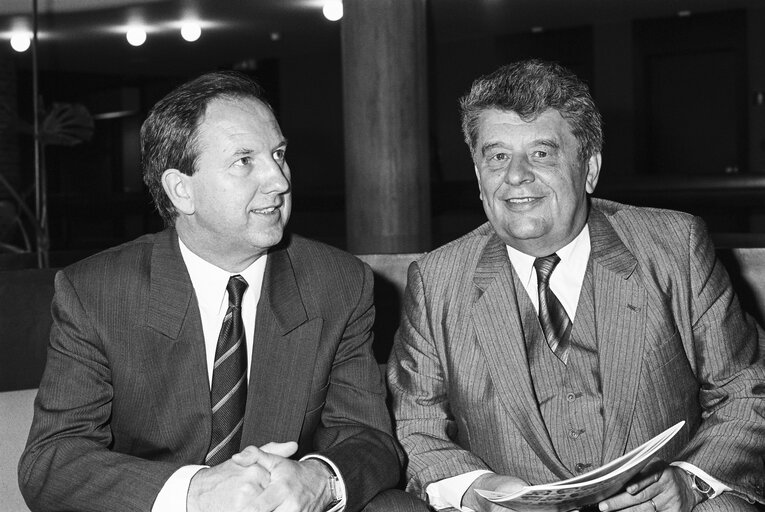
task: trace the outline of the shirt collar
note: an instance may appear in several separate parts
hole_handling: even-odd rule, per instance
[[[226,299],[226,288],[229,278],[233,275],[241,275],[248,283],[246,294],[255,293],[259,297],[264,275],[267,258],[267,253],[256,260],[244,270],[235,274],[222,269],[207,261],[191,251],[179,237],[179,244],[182,257],[186,266],[201,310],[217,311],[228,306]]]
[[[564,273],[583,277],[589,257],[591,245],[588,225],[585,225],[578,235],[568,244],[556,252],[560,259],[559,267],[566,269]],[[509,258],[519,278],[524,286],[528,286],[535,274],[533,264],[536,258],[526,254],[508,245],[507,248]]]

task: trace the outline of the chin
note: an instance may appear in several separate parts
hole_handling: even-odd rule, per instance
[[[266,232],[259,232],[252,240],[252,245],[255,247],[268,249],[278,244],[283,239],[284,233],[284,229],[281,227],[271,229]]]

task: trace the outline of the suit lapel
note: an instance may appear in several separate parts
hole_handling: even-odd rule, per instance
[[[177,232],[171,228],[158,234],[152,253],[149,298],[146,321],[147,326],[160,334],[155,343],[149,344],[144,359],[148,377],[153,381],[153,387],[162,391],[161,395],[168,399],[154,410],[159,417],[166,417],[168,421],[159,423],[172,425],[189,420],[179,432],[195,424],[192,439],[183,439],[184,447],[203,458],[209,443],[211,423],[211,414],[204,339],[200,315],[192,284],[179,249]]]
[[[479,290],[479,296],[474,306],[472,320],[479,343],[485,354],[490,373],[510,418],[546,466],[561,479],[571,475],[557,457],[539,410],[531,378],[523,328],[517,302],[512,266],[507,255],[506,247],[496,234],[492,234],[479,260],[474,277],[474,283]]]
[[[629,436],[640,380],[646,318],[646,292],[634,275],[638,261],[622,242],[602,212],[594,209],[590,213],[589,224],[591,240],[591,262],[594,284],[596,330],[603,394],[604,428],[603,464],[623,454]]]
[[[283,247],[269,253],[261,295],[257,311],[243,439],[243,445],[250,444],[261,445],[267,442],[298,440],[309,393],[322,325],[321,317],[309,320],[301,295],[288,251]]]

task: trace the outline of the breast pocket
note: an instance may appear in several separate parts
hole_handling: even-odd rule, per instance
[[[679,331],[675,328],[670,335],[659,339],[647,344],[647,349],[644,356],[644,362],[646,370],[651,373],[661,370],[662,372],[667,373],[669,367],[679,364],[682,366],[689,366]]]

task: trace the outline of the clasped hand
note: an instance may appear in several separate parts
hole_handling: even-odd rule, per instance
[[[308,460],[300,462],[289,459],[297,450],[297,444],[293,442],[283,443],[269,443],[259,448],[250,446],[220,465],[200,470],[191,480],[187,501],[187,511],[192,512],[245,512],[322,512],[331,499],[328,483],[328,472],[318,460]]]

